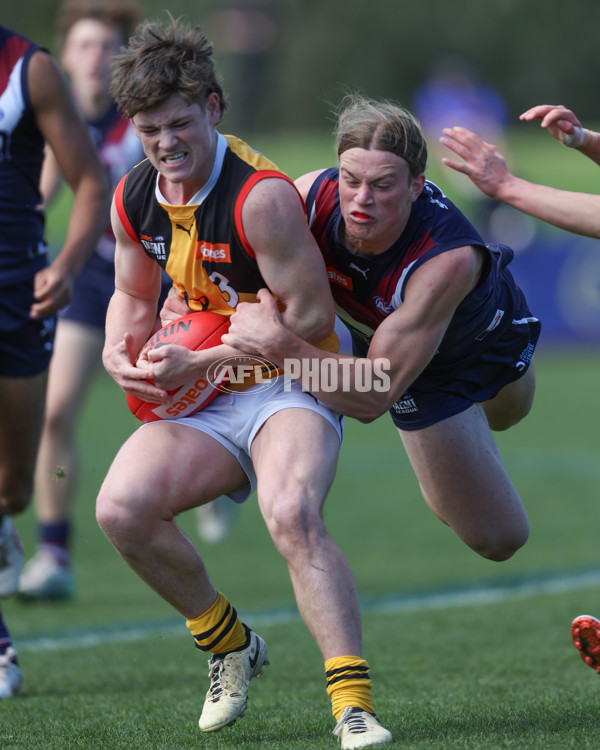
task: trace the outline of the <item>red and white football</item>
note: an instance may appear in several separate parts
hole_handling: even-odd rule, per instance
[[[188,314],[166,325],[151,336],[138,355],[146,351],[167,345],[180,345],[194,351],[206,349],[220,344],[222,335],[227,332],[230,324],[229,317],[210,311],[201,311]],[[158,404],[144,401],[127,393],[127,403],[131,412],[141,421],[148,422],[191,415],[210,403],[218,395],[224,384],[223,380],[216,381],[199,378],[171,391],[171,395],[178,395],[170,404]]]

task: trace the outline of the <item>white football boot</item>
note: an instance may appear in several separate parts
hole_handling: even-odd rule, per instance
[[[204,732],[215,732],[235,723],[236,719],[244,715],[247,704],[248,685],[251,679],[262,675],[262,667],[269,664],[266,645],[262,638],[245,626],[248,637],[248,643],[244,648],[224,654],[214,654],[209,662],[210,685],[199,722],[200,729]]]
[[[376,716],[360,708],[354,707],[346,707],[343,712],[333,732],[340,740],[342,750],[349,750],[355,748],[362,748],[385,744],[392,742],[392,734],[380,724]]]
[[[72,569],[69,565],[61,564],[52,552],[42,545],[27,563],[21,575],[19,583],[19,594],[24,597],[32,599],[49,600],[62,600],[71,599],[75,593],[75,581]]]

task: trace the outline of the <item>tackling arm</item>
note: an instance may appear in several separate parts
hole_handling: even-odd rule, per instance
[[[48,208],[54,201],[59,194],[63,184],[63,179],[55,157],[51,149],[46,146],[40,181],[40,190],[44,208]]]
[[[334,307],[322,255],[308,227],[301,200],[295,187],[282,178],[268,178],[260,181],[252,188],[242,210],[242,219],[245,233],[255,253],[258,266],[270,290],[283,306],[282,318],[284,325],[301,338],[315,343],[324,339],[332,332],[334,324]]]
[[[461,247],[441,254],[426,263],[414,273],[407,285],[404,303],[380,325],[374,335],[366,358],[350,357],[326,352],[302,340],[283,325],[274,300],[267,290],[261,290],[259,296],[260,304],[240,305],[232,318],[230,330],[223,338],[227,343],[286,367],[287,371],[330,408],[365,422],[371,421],[387,411],[402,395],[433,357],[458,304],[476,286],[483,262],[481,254],[471,247]],[[327,384],[321,383],[315,373],[320,373],[323,359],[335,363],[335,373],[328,378]],[[368,372],[376,376],[370,380],[375,387],[364,389],[365,377]],[[329,391],[334,382],[337,390]]]

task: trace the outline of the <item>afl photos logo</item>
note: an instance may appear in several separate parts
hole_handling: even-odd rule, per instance
[[[253,385],[253,392],[265,389],[276,383],[281,372],[275,364],[259,357],[232,356],[214,362],[207,370],[207,380],[220,383],[220,391],[227,393],[242,393]]]

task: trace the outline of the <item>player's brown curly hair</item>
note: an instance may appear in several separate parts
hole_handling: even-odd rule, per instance
[[[220,97],[221,116],[227,107],[227,101],[212,58],[213,46],[199,27],[186,25],[181,19],[175,19],[169,15],[169,21],[166,25],[150,19],[137,28],[127,47],[114,59],[111,89],[116,101],[126,116],[130,118],[139,112],[151,109],[162,104],[173,94],[179,94],[189,103],[204,106],[208,95],[214,92]]]

